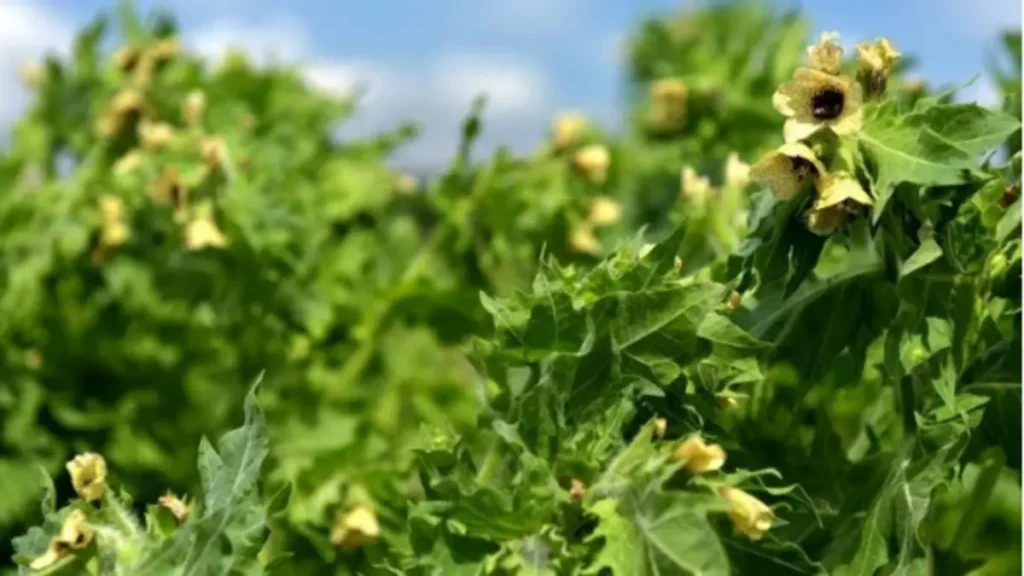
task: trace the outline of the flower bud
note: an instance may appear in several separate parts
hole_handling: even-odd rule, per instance
[[[592,182],[598,184],[604,183],[607,177],[608,168],[611,160],[610,153],[607,147],[599,144],[594,144],[585,147],[578,151],[575,157],[574,162],[577,168]]]
[[[839,34],[836,32],[823,32],[817,44],[808,47],[807,51],[808,55],[808,62],[812,68],[828,74],[835,75],[839,74],[843,61],[843,50],[839,42]]]
[[[184,522],[192,510],[192,504],[183,501],[173,494],[166,494],[158,498],[159,505],[168,509],[179,523]]]
[[[742,190],[746,188],[750,181],[750,165],[740,160],[738,155],[735,151],[730,153],[727,158],[725,170],[725,183],[728,188],[738,190]]]
[[[151,122],[147,120],[143,120],[138,127],[138,134],[143,147],[148,150],[158,150],[168,145],[174,137],[174,128],[169,124],[162,122]]]
[[[653,424],[653,433],[655,438],[663,438],[667,430],[667,420],[663,418],[655,418]]]
[[[595,255],[600,252],[600,244],[589,225],[579,225],[572,233],[569,240],[570,249],[575,252],[584,254]]]
[[[727,500],[730,505],[729,517],[735,527],[752,540],[759,540],[771,527],[774,521],[774,513],[767,505],[745,491],[731,487],[722,487],[720,491],[721,496]]]
[[[67,462],[66,467],[71,477],[72,484],[79,497],[90,502],[98,500],[103,496],[107,487],[106,483],[107,469],[106,463],[102,456],[94,453],[84,453]]]
[[[42,68],[37,64],[31,62],[27,62],[22,64],[19,71],[21,80],[24,85],[28,87],[38,87],[42,83],[44,76]]]
[[[558,151],[564,150],[576,144],[588,126],[588,120],[584,114],[573,112],[559,114],[554,120],[552,129],[553,137],[553,146]]]
[[[718,470],[725,464],[726,454],[719,444],[706,444],[699,435],[692,435],[683,442],[675,451],[672,456],[673,461],[683,462],[686,470],[694,474]]]
[[[182,112],[183,119],[186,125],[190,127],[197,127],[201,125],[206,106],[206,98],[203,91],[197,89],[190,92],[185,99]]]
[[[618,202],[608,197],[601,196],[593,199],[590,204],[587,219],[593,226],[607,226],[617,224],[621,219],[621,208]]]
[[[585,493],[585,486],[583,482],[575,478],[571,480],[571,484],[569,492],[569,496],[570,502],[577,503],[581,502]]]
[[[706,198],[712,191],[708,178],[704,176],[698,176],[694,169],[689,166],[685,166],[682,171],[681,176],[681,189],[683,197],[689,200],[700,201]]]

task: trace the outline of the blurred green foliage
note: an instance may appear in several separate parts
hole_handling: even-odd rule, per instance
[[[981,575],[1020,570],[1020,202],[1006,192],[1020,186],[1020,76],[999,75],[1011,115],[960,104],[903,80],[910,56],[892,70],[885,98],[865,103],[861,131],[835,139],[824,129],[805,142],[875,197],[870,213],[846,216],[834,235],[814,235],[804,220],[818,209],[808,194],[781,200],[750,180],[749,165],[778,146],[783,123],[772,96],[805,62],[809,28],[801,16],[736,1],[650,20],[630,38],[626,127],[616,135],[579,117],[556,119],[548,142],[529,158],[500,151],[475,163],[469,153],[486,120],[485,100],[468,112],[451,166],[438,176],[418,183],[388,168],[388,155],[417,132],[408,125],[366,140],[339,142],[333,132],[354,106],[311,90],[297,69],[255,66],[243,53],[208,63],[178,45],[173,19],[141,16],[128,6],[82,31],[68,59],[51,58],[28,78],[37,95],[0,160],[0,479],[0,541],[7,543],[37,519],[40,470],[54,476],[75,452],[101,452],[117,481],[141,504],[166,492],[220,495],[194,469],[199,441],[238,421],[252,379],[265,370],[259,427],[250,397],[244,434],[270,439],[261,481],[273,502],[260,508],[253,490],[236,507],[220,506],[166,534],[125,533],[145,543],[115,550],[176,550],[218,542],[215,512],[235,518],[236,555],[206,559],[281,574],[531,574],[926,573],[926,567]],[[729,497],[739,487],[773,507],[772,530],[756,542],[729,527]],[[709,475],[690,474],[672,453],[695,431],[715,440],[728,455],[726,468]],[[105,518],[118,499],[101,509],[44,507],[46,522],[22,542],[20,562],[42,553],[72,508]],[[1003,144],[1011,154],[1005,166],[977,157]],[[221,471],[254,484],[253,471],[236,462]],[[159,575],[201,565],[146,564]],[[246,534],[245,523],[271,523],[272,533]],[[1005,40],[1020,69],[1020,33]],[[117,53],[101,49],[116,21]],[[352,511],[373,509],[372,530]],[[49,500],[72,494],[63,480]],[[206,452],[199,471],[217,468]]]

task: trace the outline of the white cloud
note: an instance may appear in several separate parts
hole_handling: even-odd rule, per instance
[[[218,22],[202,28],[195,34],[191,36],[189,43],[197,52],[213,60],[219,59],[230,49],[241,49],[246,51],[255,62],[262,65],[276,61],[293,63],[308,56],[311,49],[308,35],[301,24],[292,20],[284,19],[271,22],[255,24],[242,24],[231,22]]]
[[[0,2],[0,88],[4,95],[0,100],[0,130],[6,131],[14,119],[26,109],[31,94],[20,84],[19,71],[24,63],[41,63],[42,58],[49,53],[66,53],[74,37],[74,26],[62,16],[47,10],[37,4],[10,2]]]
[[[502,143],[515,150],[524,150],[543,136],[544,124],[551,111],[549,86],[542,72],[528,62],[509,54],[466,52],[449,53],[426,59],[426,64],[418,67],[401,66],[373,60],[336,60],[316,55],[304,27],[293,22],[272,21],[265,24],[238,25],[227,22],[216,23],[199,30],[188,43],[201,54],[216,60],[231,46],[250,51],[254,61],[260,64],[276,61],[301,65],[309,84],[326,92],[342,96],[358,94],[357,113],[340,128],[341,137],[359,137],[390,129],[406,121],[415,121],[423,127],[419,138],[399,151],[395,159],[396,163],[415,170],[424,170],[441,166],[455,153],[461,122],[477,94],[486,93],[485,129],[480,146],[487,151]]]
[[[510,56],[479,54],[458,54],[443,56],[434,63],[431,75],[431,94],[440,104],[465,109],[479,93],[487,93],[488,109],[494,114],[519,114],[535,110],[545,102],[548,96],[545,78],[538,70],[523,61]]]

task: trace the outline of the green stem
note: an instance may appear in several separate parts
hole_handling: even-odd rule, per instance
[[[980,458],[983,462],[973,489],[970,495],[965,512],[960,521],[954,537],[954,545],[957,552],[961,557],[966,557],[973,545],[976,533],[982,522],[995,485],[1005,462],[1005,456],[999,448],[994,447],[985,451]]]
[[[495,439],[488,450],[477,477],[477,481],[482,484],[487,484],[492,480],[500,465],[502,460],[502,449],[500,441]]]

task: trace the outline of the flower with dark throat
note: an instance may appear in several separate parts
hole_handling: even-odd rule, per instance
[[[823,174],[817,181],[818,193],[812,208],[807,212],[804,218],[807,226],[813,233],[823,236],[831,235],[863,208],[873,204],[873,200],[861,186],[855,178],[848,174],[840,172],[832,174]]]
[[[795,142],[803,139],[822,128],[828,128],[838,135],[852,134],[860,130],[863,121],[862,94],[859,84],[851,77],[840,75],[833,75],[813,69],[801,68],[796,71],[793,80],[780,85],[773,97],[773,107],[787,118],[784,127],[785,142]]]
[[[796,197],[804,183],[813,180],[825,172],[825,168],[809,147],[800,143],[788,143],[767,154],[750,169],[750,177],[754,182],[769,187],[776,198],[785,201]]]

